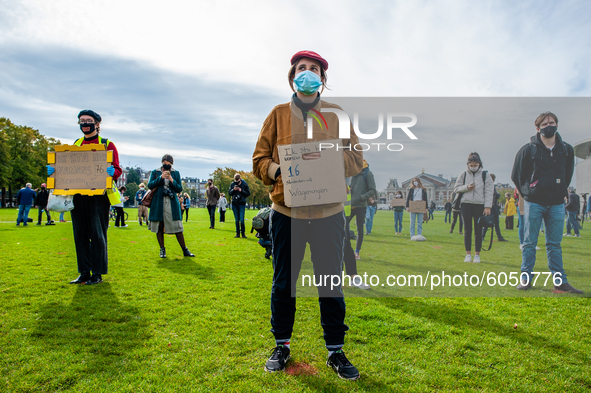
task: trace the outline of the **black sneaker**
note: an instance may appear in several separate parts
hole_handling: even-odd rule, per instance
[[[348,380],[357,380],[360,376],[359,372],[356,367],[351,364],[346,357],[342,349],[335,352],[329,356],[326,365],[333,368],[340,378]]]
[[[501,242],[507,242],[509,241],[504,238],[499,238],[498,241]]]
[[[86,281],[86,285],[94,285],[103,282],[102,277],[101,275],[97,274],[93,274],[90,280]]]
[[[531,289],[531,281],[528,281],[522,280],[519,285],[516,286],[516,289],[521,290],[527,290]]]
[[[273,349],[271,357],[268,359],[265,365],[265,371],[270,372],[284,371],[287,362],[290,358],[290,350],[287,346],[283,345],[279,345]]]
[[[568,283],[564,283],[559,286],[554,285],[554,290],[555,290],[568,293],[583,294],[584,292],[573,287]]]
[[[183,250],[183,256],[186,257],[195,257],[195,255],[190,252],[188,248],[185,247]]]
[[[166,258],[166,251],[164,247],[160,248],[160,258]]]

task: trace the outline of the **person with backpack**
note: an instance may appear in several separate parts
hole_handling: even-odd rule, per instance
[[[454,192],[458,193],[461,198],[461,213],[464,225],[464,245],[466,253],[464,262],[472,262],[471,249],[471,239],[473,224],[474,226],[475,250],[474,263],[480,263],[480,254],[482,246],[482,227],[479,221],[480,217],[490,215],[493,199],[494,188],[492,179],[487,171],[483,171],[483,166],[479,153],[473,152],[469,156],[467,162],[467,171],[462,172],[458,177],[454,188]]]
[[[541,223],[545,221],[545,231],[548,267],[552,274],[554,289],[559,291],[573,293],[584,293],[568,283],[566,274],[564,270],[561,245],[564,222],[564,199],[567,195],[567,188],[571,181],[574,170],[574,150],[572,146],[564,141],[557,131],[558,119],[556,115],[551,112],[544,112],[537,117],[534,123],[537,132],[517,153],[512,171],[511,178],[524,199],[524,206],[525,236],[522,257],[520,284],[515,288],[519,290],[528,290],[532,287],[533,274],[536,258],[536,249]]]
[[[360,259],[360,252],[364,237],[364,225],[368,203],[372,206],[377,198],[377,192],[375,180],[373,173],[369,170],[369,164],[364,159],[363,164],[363,169],[356,175],[351,178],[351,216],[348,217],[347,226],[348,231],[351,220],[355,219],[357,230],[357,239],[354,253],[356,259]],[[370,227],[367,232],[372,232]]]
[[[296,284],[306,248],[309,243],[315,275],[341,275],[346,222],[343,203],[338,203],[292,208],[285,205],[283,179],[279,162],[278,146],[284,144],[295,144],[311,141],[307,138],[306,125],[313,129],[314,141],[326,140],[339,138],[339,122],[335,113],[322,113],[327,126],[321,129],[308,113],[321,112],[323,108],[341,109],[336,105],[321,100],[319,89],[325,87],[327,75],[328,62],[317,53],[310,51],[300,51],[291,58],[291,66],[288,72],[288,83],[293,92],[290,102],[275,106],[264,122],[253,155],[253,174],[267,185],[273,185],[269,196],[273,203],[270,217],[271,235],[273,243],[273,281],[271,293],[271,324],[276,346],[265,365],[265,371],[272,372],[284,370],[291,353],[290,344],[295,319],[296,305]],[[345,322],[345,302],[342,292],[342,284],[332,288],[328,286],[318,286],[320,312],[325,344],[328,354],[327,365],[333,368],[341,379],[354,380],[359,379],[359,372],[346,357],[343,350],[345,334],[348,328]],[[362,169],[363,153],[352,148],[359,141],[353,132],[349,138],[343,138],[340,142],[349,149],[343,149],[345,177],[357,175]]]
[[[136,193],[136,194],[135,198],[138,206],[138,219],[140,226],[142,226],[144,221],[147,226],[148,220],[148,211],[147,207],[142,204],[142,200],[146,194],[148,192],[146,191],[144,183],[140,183],[139,185],[139,189]]]
[[[109,212],[111,205],[107,194],[97,195],[87,195],[75,194],[73,198],[74,209],[70,211],[75,245],[79,277],[69,283],[91,285],[103,282],[102,276],[108,273],[108,255],[107,232],[109,224]],[[122,172],[119,163],[118,151],[114,143],[108,139],[100,136],[100,126],[102,119],[99,114],[91,110],[81,110],[78,115],[78,122],[80,129],[84,136],[75,141],[74,145],[78,146],[98,144],[104,144],[107,150],[113,152],[113,160],[106,171],[113,179],[114,184]],[[48,175],[51,176],[56,169],[48,165]]]

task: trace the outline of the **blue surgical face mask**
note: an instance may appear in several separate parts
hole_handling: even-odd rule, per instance
[[[294,83],[295,83],[298,91],[306,95],[311,95],[317,92],[322,84],[321,78],[316,74],[312,72],[307,70],[300,73],[296,75],[294,79]]]

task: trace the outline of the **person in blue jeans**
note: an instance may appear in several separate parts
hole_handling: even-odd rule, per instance
[[[234,182],[232,182],[229,189],[229,193],[232,203],[232,210],[234,215],[236,228],[236,233],[235,238],[243,237],[241,238],[246,238],[245,231],[245,211],[247,198],[250,194],[248,183],[241,179],[241,174],[236,173],[234,177]]]
[[[580,237],[579,229],[579,225],[577,221],[577,216],[580,210],[580,197],[574,192],[574,188],[570,187],[569,192],[568,202],[565,207],[567,214],[567,219],[566,232],[563,236],[572,236],[570,231],[574,229],[575,237]]]
[[[370,235],[372,230],[373,224],[373,219],[375,214],[377,210],[377,201],[374,200],[372,204],[368,202],[368,205],[366,209],[366,235]]]
[[[409,208],[410,201],[421,201],[421,200],[425,202],[425,213],[410,213],[410,231],[411,241],[415,234],[415,225],[417,228],[417,234],[422,236],[422,230],[423,214],[427,213],[427,193],[419,178],[416,177],[412,179],[411,184],[407,197],[406,207]]]
[[[18,227],[22,221],[24,226],[28,226],[28,215],[31,208],[36,198],[36,194],[34,190],[32,190],[32,183],[26,183],[26,187],[21,189],[17,194],[17,202],[19,209],[17,219],[17,225]]]
[[[536,258],[536,248],[542,222],[545,222],[545,231],[548,267],[552,274],[554,289],[559,291],[579,294],[583,292],[573,287],[567,280],[567,276],[563,268],[562,250],[561,245],[564,222],[564,199],[567,195],[567,188],[571,181],[574,170],[574,150],[571,145],[563,141],[557,130],[558,120],[556,115],[550,112],[545,112],[538,116],[534,123],[537,131],[536,135],[532,136],[529,143],[523,146],[516,155],[511,178],[524,199],[524,225],[525,237],[522,252],[521,276],[520,284],[515,287],[519,290],[529,290],[532,286],[533,274]],[[544,282],[538,281],[537,285],[542,287]]]
[[[401,233],[402,227],[403,213],[406,207],[402,206],[394,206],[394,210],[395,230],[395,235],[397,235]],[[395,197],[395,198],[400,199],[402,200],[403,198],[401,191],[398,191]]]

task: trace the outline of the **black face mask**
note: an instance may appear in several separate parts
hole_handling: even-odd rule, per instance
[[[555,134],[557,131],[557,126],[547,126],[547,127],[540,129],[540,133],[546,138],[552,138]]]
[[[80,128],[82,132],[86,135],[93,133],[95,130],[95,124],[93,123],[87,123],[85,124],[80,124]],[[85,131],[84,132],[83,127],[85,128],[89,127],[89,131]]]
[[[165,170],[169,171],[171,169],[172,165],[168,164],[164,164],[163,163],[162,168]]]

